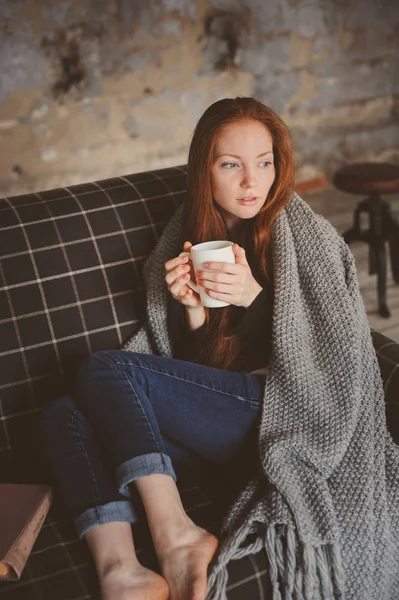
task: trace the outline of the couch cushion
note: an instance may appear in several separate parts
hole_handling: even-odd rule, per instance
[[[379,364],[384,387],[385,402],[386,408],[387,427],[394,441],[399,445],[399,344],[377,331],[371,330],[374,346]]]
[[[81,362],[94,350],[117,348],[136,330],[144,313],[143,264],[156,243],[166,223],[185,197],[186,172],[184,167],[177,167],[0,200],[0,235],[2,240],[0,346],[0,480],[20,482],[48,482],[50,476],[42,462],[38,426],[42,407],[68,389]],[[43,600],[80,600],[99,597],[93,564],[86,547],[77,537],[71,522],[66,519],[61,500],[57,497],[30,556],[21,581],[0,583],[0,596],[12,600],[30,600],[37,597]],[[182,480],[178,484],[186,510],[193,520],[217,535],[225,500],[224,485],[212,487],[212,481],[189,482]],[[229,596],[232,600],[264,598],[268,583],[265,553],[260,553],[231,563],[229,581]],[[158,568],[145,518],[133,528],[141,561],[151,568]]]
[[[12,450],[14,456],[30,458],[39,454],[37,425],[41,408],[64,390],[82,360],[94,350],[117,348],[136,330],[144,311],[144,297],[142,281],[142,266],[155,245],[165,225],[184,198],[186,185],[185,167],[177,167],[0,200],[1,273],[0,369],[0,452]]]

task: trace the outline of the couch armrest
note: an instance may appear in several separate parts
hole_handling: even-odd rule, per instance
[[[34,544],[46,518],[52,501],[53,492],[50,486],[31,484],[0,484],[0,534],[1,538],[0,549],[0,579],[13,580],[20,578]]]
[[[386,408],[387,424],[389,430],[395,442],[399,445],[399,344],[381,333],[371,329],[372,338],[380,368],[384,387]]]

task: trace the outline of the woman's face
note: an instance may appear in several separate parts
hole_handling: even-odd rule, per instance
[[[241,121],[243,122],[228,125],[223,128],[217,138],[211,170],[211,177],[213,200],[219,205],[222,216],[229,231],[239,225],[241,219],[249,219],[255,216],[264,204],[275,178],[275,169],[273,159],[273,146],[271,134],[265,126],[257,121]]]

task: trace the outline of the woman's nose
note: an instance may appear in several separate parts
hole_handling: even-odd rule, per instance
[[[242,183],[243,187],[252,187],[257,184],[256,183],[256,177],[254,171],[250,170],[248,170],[244,172],[243,180]]]

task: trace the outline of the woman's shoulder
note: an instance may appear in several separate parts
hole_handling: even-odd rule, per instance
[[[144,266],[144,274],[145,278],[148,278],[150,270],[157,269],[163,271],[164,263],[178,254],[179,250],[179,243],[182,224],[183,210],[183,205],[180,205],[173,214],[165,226],[159,239],[149,255]]]
[[[287,240],[287,229],[293,244],[292,249],[306,261],[329,264],[331,268],[336,268],[342,272],[342,264],[346,265],[351,260],[350,251],[342,236],[326,217],[314,211],[298,194],[294,193],[284,212],[280,221],[277,225],[275,235],[280,253],[284,253],[286,242],[282,243],[283,240]]]
[[[308,231],[313,233],[312,229],[317,230],[325,234],[330,238],[336,241],[343,239],[341,235],[328,219],[321,214],[315,212],[309,204],[298,194],[295,191],[290,201],[287,206],[287,212],[290,213],[292,225],[294,222],[294,218],[296,224],[305,225],[310,228]]]

